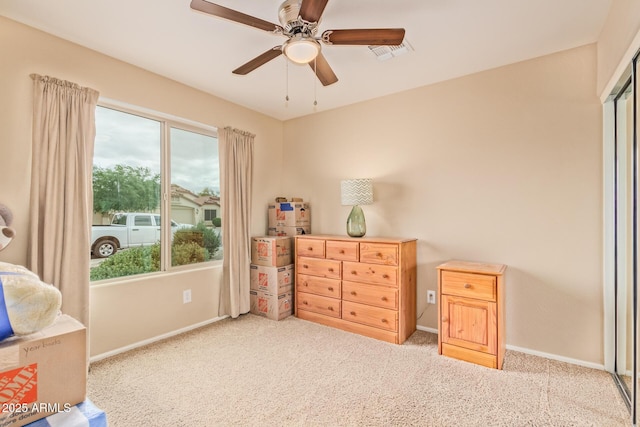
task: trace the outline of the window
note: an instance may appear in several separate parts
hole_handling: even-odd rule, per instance
[[[217,211],[214,209],[209,209],[205,210],[205,216],[204,214],[205,220],[206,221],[213,221],[217,216]]]
[[[216,212],[220,205],[218,143],[214,129],[159,115],[132,111],[124,108],[101,105],[96,108],[96,133],[93,170],[94,212],[91,249],[92,253],[91,281],[168,270],[175,267],[218,260],[222,259],[220,229],[209,222],[210,211]]]

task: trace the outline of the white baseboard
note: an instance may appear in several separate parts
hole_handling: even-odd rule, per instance
[[[506,344],[506,349],[549,359],[581,366],[601,370],[605,370],[604,365],[566,357],[562,356],[538,351]],[[416,325],[417,329],[423,331],[438,334],[438,330],[437,329]]]
[[[419,330],[436,334],[438,334],[438,329],[431,328],[419,325],[418,325],[415,327]]]
[[[96,362],[100,360],[120,354],[125,352],[131,350],[168,338],[208,325],[229,317],[227,314],[225,316],[213,318],[196,324],[160,335],[152,338],[134,343],[114,350],[90,357],[90,363]]]

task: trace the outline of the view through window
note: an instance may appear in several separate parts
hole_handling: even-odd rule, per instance
[[[222,259],[220,212],[218,142],[214,130],[175,120],[169,120],[98,105],[96,112],[96,134],[94,154],[93,185],[94,198],[91,255],[91,281],[169,270],[173,267],[213,261]],[[171,218],[164,222],[165,215]]]

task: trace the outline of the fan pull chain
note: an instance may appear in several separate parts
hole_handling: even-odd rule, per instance
[[[314,110],[316,109],[317,105],[317,79],[318,81],[317,74],[317,55],[314,59],[314,101],[313,106],[314,104]]]
[[[286,92],[285,103],[285,107],[288,107],[289,95],[289,84],[288,67],[288,63],[289,63],[288,59],[285,58],[285,66],[286,72],[285,70],[286,84]]]

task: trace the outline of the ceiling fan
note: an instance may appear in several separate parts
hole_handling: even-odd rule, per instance
[[[327,45],[400,45],[404,38],[405,30],[401,28],[377,29],[349,29],[327,30],[322,33],[320,37],[316,37],[319,21],[329,0],[286,0],[280,5],[278,13],[281,26],[204,0],[191,0],[191,8],[202,12],[250,26],[275,34],[287,37],[286,41],[281,45],[276,46],[237,68],[233,70],[234,74],[245,75],[279,56],[283,54],[290,60],[299,64],[309,64],[323,85],[327,86],[339,81],[322,53],[320,41]]]

